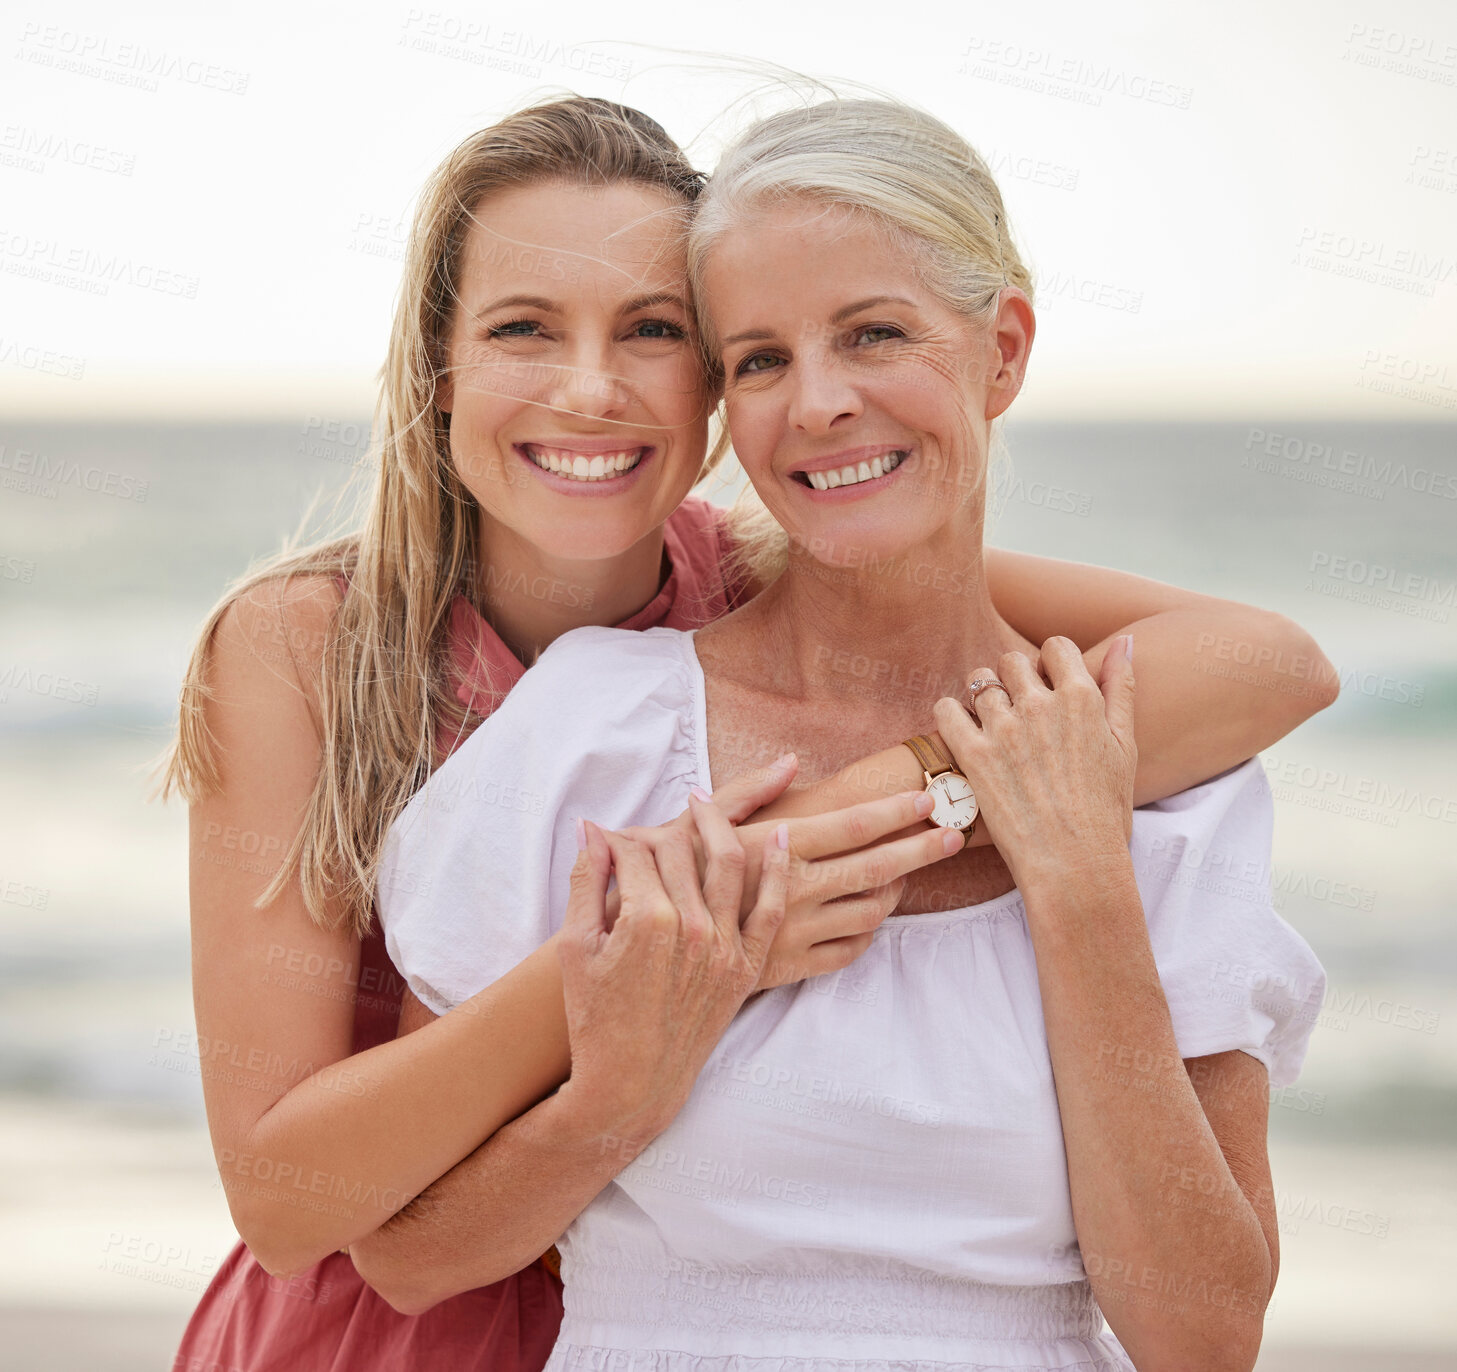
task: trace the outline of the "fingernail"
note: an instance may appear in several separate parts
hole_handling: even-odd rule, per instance
[[[935,808],[935,798],[923,790],[915,796],[914,808],[917,815],[923,817],[929,815]]]
[[[587,838],[586,833],[585,820],[579,817],[576,821],[576,832],[578,848],[579,853],[585,849],[587,845]]]
[[[956,853],[964,846],[965,840],[960,831],[948,828],[943,835],[943,845],[945,853],[949,855]]]
[[[693,797],[701,802],[711,802],[712,796],[701,787],[695,785],[690,788],[690,793]]]
[[[781,770],[786,769],[794,763],[796,756],[794,752],[786,752],[779,757],[772,765],[775,769]]]
[[[1131,662],[1133,658],[1133,636],[1130,634],[1125,637],[1125,648],[1127,660]]]
[[[787,823],[782,823],[775,829],[775,837],[777,845],[781,850],[787,850],[789,846],[789,833]]]

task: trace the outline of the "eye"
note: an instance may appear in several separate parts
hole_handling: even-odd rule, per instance
[[[766,352],[757,352],[749,355],[742,359],[735,369],[735,375],[749,375],[763,372],[773,369],[782,363],[782,359],[774,354]]]
[[[855,330],[852,336],[858,343],[877,343],[904,336],[903,332],[895,326],[875,324],[866,326]]]
[[[531,319],[522,318],[508,321],[490,328],[487,335],[491,338],[524,338],[533,337],[540,327],[539,322]]]
[[[684,339],[687,333],[682,327],[670,321],[662,319],[647,319],[634,326],[634,337],[649,339]]]

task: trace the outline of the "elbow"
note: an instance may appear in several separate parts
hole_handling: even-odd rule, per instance
[[[448,1292],[435,1292],[424,1286],[410,1274],[397,1272],[389,1269],[381,1270],[351,1249],[351,1256],[361,1279],[395,1311],[402,1316],[413,1318],[424,1314],[452,1294]]]
[[[1309,701],[1310,707],[1305,717],[1310,717],[1335,703],[1340,693],[1339,673],[1336,667],[1324,654],[1312,636],[1290,620],[1290,628],[1297,640],[1294,652],[1305,654],[1310,659],[1311,667]]]
[[[447,1272],[437,1264],[401,1260],[391,1254],[391,1245],[381,1240],[381,1229],[349,1246],[349,1255],[361,1279],[398,1313],[407,1317],[419,1316],[464,1289],[450,1285]]]
[[[271,1277],[283,1280],[299,1275],[327,1257],[336,1248],[302,1243],[299,1236],[278,1223],[278,1216],[273,1214],[240,1213],[235,1206],[232,1210],[233,1223],[241,1239],[259,1265]]]
[[[1184,1346],[1164,1351],[1146,1350],[1135,1360],[1140,1372],[1254,1372],[1262,1340],[1261,1331],[1255,1330],[1252,1335],[1247,1331],[1221,1330],[1195,1348]]]
[[[1288,617],[1272,612],[1269,616],[1269,640],[1265,648],[1272,654],[1277,690],[1284,703],[1282,736],[1338,700],[1340,691],[1338,670],[1307,631]]]
[[[1340,695],[1340,674],[1335,665],[1320,649],[1320,645],[1293,619],[1278,615],[1279,629],[1288,641],[1288,658],[1292,671],[1299,671],[1309,689],[1304,693],[1305,711],[1302,718],[1307,719],[1328,706],[1335,704]]]

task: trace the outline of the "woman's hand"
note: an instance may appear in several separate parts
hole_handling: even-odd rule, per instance
[[[911,791],[826,813],[786,819],[790,856],[786,910],[755,990],[763,990],[840,970],[858,958],[869,946],[875,930],[901,901],[907,875],[960,850],[965,841],[958,833],[922,825],[934,804],[923,791]],[[743,913],[752,906],[759,881],[760,861],[781,824],[774,820],[740,824],[736,831],[746,858]],[[724,785],[708,801],[726,820],[735,820],[775,797],[762,781],[753,778]],[[623,834],[657,851],[662,844],[678,844],[689,835],[693,812],[687,812],[669,825],[628,829]],[[699,866],[702,871],[706,857],[699,851]]]
[[[934,706],[937,728],[972,785],[989,830],[1019,889],[1080,877],[1114,859],[1126,863],[1137,755],[1133,732],[1134,683],[1130,641],[1124,636],[1110,645],[1096,683],[1073,642],[1055,636],[1044,643],[1037,666],[1020,651],[1002,655],[997,671],[980,668],[971,679],[998,679],[1007,690],[982,690],[974,701],[980,728],[962,703],[945,697]]]
[[[923,825],[935,803],[924,791],[910,791],[823,814],[786,819],[790,856],[786,917],[777,932],[756,991],[788,984],[845,968],[869,948],[875,930],[899,906],[909,874],[960,851],[966,841],[958,832]],[[747,854],[766,851],[770,832],[778,827],[773,820],[742,825],[738,831]]]
[[[694,801],[689,809],[707,863],[701,876],[694,843],[683,829],[666,830],[655,848],[582,821],[583,850],[573,871],[568,906],[559,942],[572,1061],[571,1077],[562,1089],[588,1108],[631,1161],[633,1147],[645,1146],[680,1111],[715,1044],[758,982],[769,948],[784,916],[788,869],[788,834],[782,825],[765,854],[754,906],[740,924],[746,860],[731,823],[711,804]],[[609,925],[608,883],[615,870],[619,897],[617,916]]]

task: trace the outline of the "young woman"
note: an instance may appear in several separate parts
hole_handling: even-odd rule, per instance
[[[372,923],[381,843],[391,820],[444,759],[507,695],[532,658],[570,628],[690,628],[711,622],[752,593],[723,517],[686,494],[705,471],[714,386],[701,368],[686,282],[683,230],[703,182],[655,122],[605,101],[572,99],[528,109],[465,141],[427,184],[413,230],[378,409],[382,465],[369,516],[360,533],[276,563],[231,592],[208,621],[189,669],[170,780],[191,799],[194,989],[206,1103],[220,1173],[242,1241],[223,1266],[184,1336],[176,1368],[539,1367],[556,1334],[561,1285],[534,1253],[415,1319],[398,1314],[362,1282],[342,1249],[366,1239],[447,1172],[479,1206],[469,1164],[479,1160],[525,1211],[560,1189],[617,1088],[580,1068],[574,1089],[534,1104],[569,1072],[561,967],[552,949],[539,950],[469,1001],[471,1010],[395,1040],[401,986]],[[1196,625],[1276,648],[1314,650],[1299,628],[1278,617],[1139,580],[1028,558],[988,554],[987,578],[1007,619],[1039,643],[1057,628],[1090,648],[1122,625],[1137,625],[1146,702],[1140,721],[1144,799],[1168,793],[1278,739],[1318,704],[1231,685],[1203,692],[1209,732],[1196,740],[1174,725],[1179,701],[1211,680],[1193,673]],[[902,876],[944,854],[938,834],[898,837],[917,814],[911,800],[879,801],[790,825],[825,860],[795,868],[766,986],[839,969],[857,957],[902,893]],[[507,791],[489,783],[435,803],[470,810],[488,843],[497,822],[538,803],[530,787]],[[451,1280],[455,1204],[412,1205],[392,1236],[438,1245]],[[794,761],[717,795],[728,817],[743,820],[793,779]],[[645,957],[631,977],[634,1002],[672,994],[669,975]],[[809,787],[795,806],[822,810],[877,793],[842,780],[821,805]],[[611,1023],[572,1041],[580,1062],[602,1063]],[[430,891],[427,869],[394,874],[398,890]],[[595,709],[590,675],[562,710]],[[645,1119],[662,1103],[633,1101]]]
[[[626,940],[711,967],[681,1002],[691,1048],[663,1068],[686,1079],[674,1112],[599,1138],[610,1178],[561,1238],[567,1314],[547,1368],[650,1367],[660,1372],[857,1372],[864,1369],[1252,1369],[1279,1257],[1265,1136],[1269,1084],[1294,1080],[1325,985],[1320,963],[1269,905],[1270,791],[1256,759],[1135,814],[1133,651],[1126,636],[1092,674],[1066,638],[1031,645],[997,613],[982,575],[981,538],[991,428],[1020,392],[1035,329],[1028,275],[1007,238],[997,186],[971,149],[940,121],[893,103],[856,101],[817,106],[764,120],[728,150],[691,230],[690,273],[711,352],[721,364],[734,447],[765,507],[789,538],[781,572],[753,601],[699,631],[583,629],[557,640],[504,704],[410,802],[390,831],[379,910],[396,964],[450,1022],[461,999],[558,935],[568,967]],[[906,770],[961,804],[936,819],[955,851],[980,802],[995,842],[913,876],[907,900],[854,965],[830,977],[754,992],[794,842],[783,828],[765,849],[765,888],[741,928],[741,877],[702,805],[708,862],[701,884],[573,819],[587,813],[609,826],[660,824],[745,763],[770,757],[786,735],[798,738],[810,770],[841,767],[889,734]],[[825,652],[913,662],[971,692],[973,702],[856,699],[823,674]],[[431,801],[484,778],[536,791],[541,806],[504,819],[490,841]],[[388,876],[429,864],[441,885],[429,898],[391,889]],[[590,671],[602,703],[590,718],[561,712],[560,703]],[[622,909],[609,930],[605,910],[609,862],[618,875]],[[934,717],[955,761],[937,757],[922,736]],[[560,1207],[544,1205],[538,1245],[560,1232]],[[940,593],[885,569],[932,568]],[[650,1016],[622,1027],[663,1040]]]

